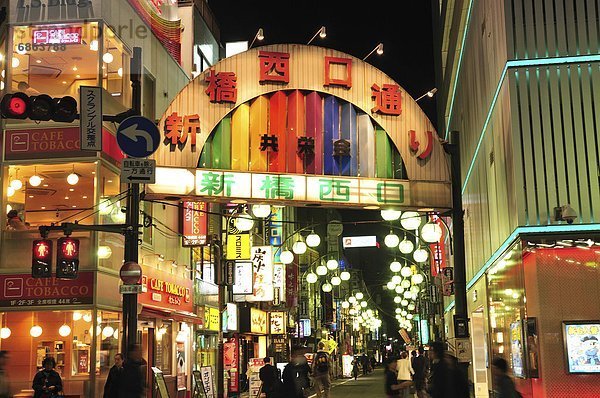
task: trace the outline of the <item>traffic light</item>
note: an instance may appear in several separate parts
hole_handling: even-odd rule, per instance
[[[60,279],[76,279],[78,275],[79,259],[79,240],[68,237],[58,238],[57,247],[57,260],[56,277]]]
[[[51,272],[52,266],[52,253],[53,243],[50,239],[33,240],[32,257],[32,278],[50,278],[52,274]]]
[[[77,106],[77,101],[72,97],[68,96],[57,98],[53,98],[45,94],[30,96],[21,92],[5,94],[0,103],[1,113],[4,118],[13,119],[24,119],[28,118],[32,120],[41,121],[72,122],[78,117]]]

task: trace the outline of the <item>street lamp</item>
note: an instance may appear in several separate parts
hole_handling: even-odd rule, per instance
[[[439,224],[429,221],[421,228],[421,233],[420,235],[423,240],[428,243],[434,243],[439,241],[442,236],[442,230]]]
[[[382,55],[384,51],[383,50],[383,43],[379,43],[376,47],[367,54],[362,60],[365,61],[369,56],[375,52],[378,54],[376,55]]]
[[[259,28],[252,41],[248,48],[249,49],[252,47],[256,40],[261,41],[264,39],[264,33],[263,28]]]
[[[436,89],[438,88],[434,88],[430,90],[416,99],[415,98],[415,102],[417,102],[423,98],[426,97],[432,98],[438,90]]]
[[[321,26],[320,28],[312,37],[307,43],[307,45],[310,45],[313,40],[318,36],[322,39],[324,39],[326,36],[326,28],[325,26]]]

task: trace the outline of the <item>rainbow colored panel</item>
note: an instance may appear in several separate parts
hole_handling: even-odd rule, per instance
[[[406,179],[406,171],[400,154],[385,131],[368,115],[351,104],[330,95],[323,95],[317,92],[277,91],[273,94],[260,96],[245,104],[241,104],[218,124],[205,142],[197,167],[229,170],[326,175],[334,175]],[[270,145],[265,148],[265,138]]]

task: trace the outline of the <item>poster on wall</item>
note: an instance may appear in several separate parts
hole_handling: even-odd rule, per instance
[[[186,364],[185,347],[185,343],[181,342],[176,342],[177,362],[177,387],[178,391],[186,390],[187,386]]]
[[[251,262],[236,262],[235,269],[235,282],[233,286],[233,294],[252,294],[253,290],[253,266]]]
[[[205,393],[206,398],[215,398],[215,395],[213,385],[213,372],[212,367],[209,366],[200,368],[202,382],[204,387]]]
[[[511,359],[514,377],[525,378],[525,368],[523,340],[522,325],[521,320],[514,321],[510,325]]]
[[[246,296],[246,300],[250,302],[263,301],[273,301],[274,297],[273,280],[273,271],[272,246],[254,246],[251,251],[251,257],[253,268],[253,294]]]
[[[569,373],[600,373],[600,321],[590,321],[572,322],[563,322],[563,330],[565,349],[567,357],[567,369]]]

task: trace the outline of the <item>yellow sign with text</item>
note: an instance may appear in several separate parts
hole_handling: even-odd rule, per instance
[[[250,238],[250,234],[229,234],[227,237],[227,243],[226,260],[249,260],[251,252]]]

